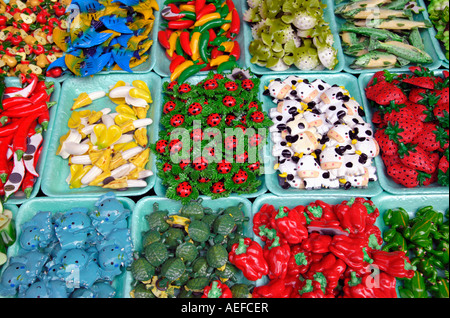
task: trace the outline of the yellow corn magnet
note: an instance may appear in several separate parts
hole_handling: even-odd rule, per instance
[[[203,16],[200,19],[195,22],[194,27],[201,26],[208,22],[214,20],[222,18],[218,12],[213,12],[215,13],[210,13]]]
[[[139,98],[144,99],[147,103],[151,103],[153,102],[152,99],[150,92],[140,88],[135,88],[137,87],[133,88],[129,91],[129,95],[134,98]]]
[[[100,157],[103,153],[103,150],[96,150],[92,149],[88,151],[89,159],[90,157],[91,162],[96,162]]]
[[[134,87],[142,89],[148,92],[149,94],[150,92],[150,90],[148,86],[144,81],[140,80],[135,80],[133,81],[132,82],[132,86],[134,86]]]
[[[69,184],[69,188],[80,188],[82,185],[81,180],[86,173],[92,168],[92,165],[87,165],[85,166],[81,164],[73,164],[70,166],[70,170],[71,178]]]
[[[108,147],[117,141],[122,135],[122,131],[120,127],[116,125],[112,125],[109,127],[103,124],[97,124],[96,126],[95,124],[93,131],[95,135],[97,140],[95,145],[98,146],[99,149],[103,149]]]
[[[123,158],[121,153],[119,152],[120,153],[116,153],[111,160],[110,164],[109,165],[109,170],[113,170],[121,166],[122,165],[127,163],[128,162],[124,159]]]
[[[92,102],[91,98],[89,96],[86,92],[82,92],[84,93],[79,94],[77,98],[74,99],[74,103],[72,106],[71,110],[73,110],[90,105]]]
[[[139,167],[144,168],[148,161],[149,161],[150,149],[151,148],[146,148],[146,149],[142,151],[142,152],[135,156],[130,159],[129,162],[133,164],[137,167]]]
[[[148,143],[147,129],[145,127],[141,127],[141,128],[135,130],[134,135],[134,137],[138,145],[142,147],[146,147]]]
[[[115,189],[119,189],[126,188],[128,185],[127,179],[126,177],[122,177],[118,179],[116,179],[114,180],[105,185],[101,186],[104,188]]]
[[[70,133],[70,129],[66,134],[60,137],[59,142],[60,142],[58,148],[56,152],[56,155],[58,155],[61,151],[64,141],[67,139],[71,132]]]
[[[131,142],[123,143],[114,144],[113,147],[114,152],[124,151],[138,146],[138,144],[134,141],[129,141]]]
[[[88,118],[88,123],[91,125],[95,123],[101,119],[103,115],[103,112],[101,111],[92,111],[91,115]]]
[[[94,164],[95,166],[99,168],[103,171],[107,171],[109,167],[111,161],[112,149],[108,148],[103,151],[103,153],[97,160]]]
[[[136,167],[136,168],[129,172],[129,174],[127,176],[128,179],[131,180],[135,180],[139,178],[139,174],[143,169],[144,171],[144,169],[140,167]]]
[[[222,55],[216,58],[211,60],[210,62],[210,66],[217,66],[223,63],[228,61],[229,59],[229,55]]]
[[[171,73],[170,81],[173,81],[177,79],[183,71],[194,64],[193,61],[189,60],[182,63],[178,66],[177,66],[172,74]]]
[[[135,115],[133,110],[129,105],[125,104],[121,104],[116,106],[115,111],[120,114],[128,115],[133,116]]]
[[[145,106],[147,107],[133,107],[133,110],[138,119],[142,119],[147,117],[147,114],[150,107],[150,105]]]
[[[122,125],[120,127],[122,134],[124,134],[131,131],[135,130],[135,125],[134,127],[133,121],[129,120],[131,121],[128,121]]]
[[[111,98],[110,96],[110,99],[113,103],[118,104],[125,104],[125,98]],[[116,88],[118,87],[125,86],[126,86],[126,84],[125,82],[120,80],[121,81],[116,82],[116,84],[111,88],[109,92],[110,92]]]
[[[107,171],[103,172],[98,176],[91,182],[87,185],[92,186],[100,186],[105,179],[111,175],[110,171]]]

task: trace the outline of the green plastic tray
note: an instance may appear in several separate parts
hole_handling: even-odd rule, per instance
[[[154,71],[162,77],[170,77],[171,73],[169,69],[171,61],[167,58],[166,54],[166,50],[160,45],[158,41],[157,36],[158,31],[162,30],[161,24],[166,20],[161,17],[161,12],[164,6],[164,0],[157,0],[161,10],[157,14],[157,19],[154,30],[156,35],[154,37],[154,53],[157,58],[159,62],[154,65]],[[235,40],[239,43],[241,50],[241,55],[237,62],[240,67],[244,67],[245,59],[244,43],[243,22],[241,18],[241,30]],[[239,14],[239,16],[242,17],[242,7],[240,3],[243,0],[233,0],[235,7]],[[202,71],[197,74],[206,74],[210,71]]]
[[[268,190],[272,193],[278,196],[297,196],[301,197],[306,196],[340,195],[345,196],[349,195],[358,196],[372,197],[381,193],[382,189],[378,181],[370,181],[368,188],[352,188],[348,190],[340,189],[303,190],[290,188],[285,190],[279,185],[277,173],[273,168],[277,159],[270,154],[273,146],[272,140],[269,137],[268,145],[265,149],[266,151],[264,155],[266,168],[265,177]],[[362,105],[362,98],[360,94],[357,78],[354,75],[345,73],[333,74],[316,73],[303,76],[310,81],[320,79],[332,85],[337,84],[345,87],[354,98]],[[271,80],[278,78],[285,79],[278,75],[264,75],[261,79],[259,100],[262,102],[263,108],[267,112],[272,108],[276,106],[273,102],[270,96],[263,95],[264,87],[268,85]],[[372,122],[366,118],[367,123]],[[283,76],[288,76],[288,74]]]
[[[287,71],[274,71],[268,68],[257,65],[250,62],[252,57],[249,51],[249,46],[253,39],[250,24],[244,21],[243,20],[244,25],[245,47],[245,64],[253,73],[262,75],[277,74],[312,74],[317,73],[320,71],[304,71],[300,70],[294,66],[291,66]],[[338,51],[337,53],[338,63],[333,70],[326,69],[321,72],[325,74],[341,72],[344,68],[344,56],[338,31],[334,18],[333,0],[322,0],[327,6],[324,10],[324,19],[329,25],[334,37],[334,42],[333,47]],[[249,7],[246,1],[242,0],[242,12],[245,12]]]
[[[237,196],[247,198],[254,198],[259,196],[267,192],[266,182],[264,176],[258,176],[262,183],[257,192],[249,194],[235,194],[233,193],[229,196]],[[167,187],[162,184],[162,180],[157,176],[156,181],[154,188],[156,194],[161,197],[165,197],[166,193]],[[194,84],[198,83],[206,77],[206,75],[198,75],[192,77],[187,80],[187,82]],[[164,129],[163,125],[159,124],[158,131],[158,135]],[[163,78],[162,84],[171,80],[168,78]],[[162,97],[161,99],[161,103],[158,107],[158,109],[162,109]],[[263,150],[263,156],[266,151],[267,150]],[[266,145],[264,149],[268,146]]]
[[[31,194],[30,198],[36,197],[41,187],[41,183],[44,176],[44,169],[47,165],[47,160],[49,148],[50,141],[57,112],[57,104],[50,108],[50,121],[47,128],[47,131],[43,132],[44,139],[42,143],[42,151],[39,160],[37,164],[36,169],[40,176],[37,178]],[[18,191],[13,195],[9,198],[7,202],[11,204],[15,204],[19,205],[28,200],[25,195],[23,191]],[[54,81],[54,90],[51,96],[50,101],[58,101],[60,95],[61,87],[60,82]],[[7,87],[14,86],[21,87],[19,78],[13,77],[7,77],[5,80]],[[52,81],[52,79],[48,77],[47,81]]]
[[[73,208],[82,207],[87,208],[91,211],[95,209],[95,204],[99,198],[78,198],[62,197],[58,198],[40,197],[29,200],[20,206],[15,218],[17,238],[19,238],[21,233],[21,226],[26,222],[30,220],[34,215],[40,211],[49,211],[54,214],[58,212],[64,212]],[[112,285],[117,290],[116,298],[123,298],[124,294],[124,288],[126,271],[124,269],[123,273],[115,278]],[[7,250],[8,258],[18,255],[22,250],[22,249],[18,240]],[[135,204],[131,199],[122,197],[117,198],[124,206],[124,207],[132,211],[134,210]],[[130,228],[131,217],[128,220],[128,225]]]
[[[441,186],[436,183],[431,184],[425,187],[407,188],[399,184],[395,183],[392,179],[387,173],[386,168],[382,159],[381,156],[375,157],[375,163],[377,170],[378,174],[378,178],[381,186],[384,190],[390,193],[399,195],[404,194],[418,194],[422,195],[437,194],[449,194],[449,187]],[[373,109],[371,109],[370,104],[365,94],[364,90],[374,73],[366,73],[360,75],[358,79],[359,86],[366,115],[368,121],[371,122],[373,114]],[[442,70],[434,71],[435,75],[442,76]],[[404,72],[394,72],[397,73],[406,73]]]
[[[433,63],[426,64],[422,65],[432,70],[440,68],[441,63],[441,59],[435,49],[433,38],[429,30],[434,28],[429,28],[427,29],[419,29],[425,47],[425,51],[432,57]],[[357,74],[369,73],[382,69],[370,69],[354,70],[349,67],[353,62],[355,58],[351,56],[344,54],[345,58],[345,65],[343,69],[347,72]],[[341,27],[345,22],[345,19],[335,16],[335,22],[338,28],[338,34]],[[419,21],[423,21],[428,19],[422,12],[414,16],[414,20]],[[410,66],[414,65],[412,62],[411,64],[403,67],[395,68],[389,69],[396,72],[399,71],[407,71]],[[334,12],[335,7],[334,3],[331,3]]]
[[[436,53],[442,62],[441,64],[446,68],[448,68],[449,62],[445,55],[445,49],[442,44],[436,37],[437,32],[435,27],[434,26],[428,29],[430,36],[432,42]],[[429,16],[427,6],[424,1],[425,0],[418,0],[418,5],[426,9],[422,12],[423,14],[425,19],[429,21]]]
[[[149,196],[138,201],[134,209],[131,220],[131,235],[134,248],[135,251],[141,253],[142,251],[142,233],[149,230],[145,217],[146,216],[153,212],[153,204],[158,203],[160,210],[168,210],[170,214],[177,214],[182,206],[180,202],[159,197]],[[204,196],[201,196],[203,206],[211,208],[215,212],[220,209],[223,209],[243,203],[244,216],[250,217],[248,223],[244,230],[244,235],[253,239],[252,222],[252,205],[250,201],[244,198],[236,197],[223,198],[214,200]],[[128,298],[130,297],[130,291],[132,290],[133,278],[129,270],[126,275],[124,293],[123,297]],[[241,276],[237,281],[242,281],[246,279]]]
[[[68,164],[68,159],[63,159],[59,156],[55,155],[58,147],[60,137],[67,133],[68,129],[67,122],[71,115],[70,109],[75,98],[82,92],[93,92],[99,90],[106,90],[120,80],[130,83],[134,80],[142,80],[147,83],[150,89],[153,101],[153,105],[150,105],[149,116],[154,122],[147,128],[149,143],[154,143],[157,139],[157,128],[160,116],[161,81],[160,77],[151,72],[140,74],[119,74],[97,75],[93,77],[85,78],[70,78],[63,83],[60,99],[55,120],[55,125],[51,137],[50,144],[48,149],[49,153],[42,184],[42,191],[48,196],[97,196],[111,191],[111,189],[105,189],[101,187],[94,187],[90,186],[71,190],[65,180],[71,171]],[[143,188],[132,188],[122,191],[114,191],[117,196],[138,196],[146,193],[154,186],[156,170],[155,158],[152,153],[147,166],[155,173],[146,179],[148,185]],[[99,110],[109,106],[113,111],[117,105],[110,101],[108,97],[104,97],[95,101],[90,105],[82,109]]]

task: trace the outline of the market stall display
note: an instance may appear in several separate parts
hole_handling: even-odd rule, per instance
[[[212,308],[215,297],[224,299],[228,307],[239,301],[241,311],[250,297],[250,305],[268,305],[272,298],[342,298],[398,298],[448,298],[449,125],[448,4],[437,0],[85,0],[0,0],[0,298],[156,298],[194,298]],[[196,310],[189,301],[180,312]],[[292,299],[283,304],[301,305],[305,302]],[[177,308],[169,301],[168,310]]]

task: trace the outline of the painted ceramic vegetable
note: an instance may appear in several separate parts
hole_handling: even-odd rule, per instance
[[[417,21],[412,18],[425,9],[418,6],[416,2],[407,1],[363,0],[365,1],[339,3],[334,13],[347,21],[340,29],[340,33],[345,54],[356,57],[349,67],[355,69],[382,69],[400,67],[418,63],[425,64],[434,62],[426,51],[419,30],[428,28],[432,26],[429,21]]]
[[[158,33],[159,44],[166,50],[166,56],[170,61],[170,80],[181,84],[187,79],[201,71],[216,69],[221,72],[230,70],[237,66],[237,61],[240,57],[240,44],[235,39],[240,31],[240,18],[232,0],[208,4],[204,1],[196,1],[192,4],[171,2],[164,6],[161,12],[161,17],[165,20],[162,24],[162,28]]]
[[[436,37],[443,45],[445,49],[445,55],[448,61],[449,57],[449,5],[447,1],[436,0],[432,0],[428,5],[427,9],[428,11],[429,17],[431,21],[434,25],[437,31]]]
[[[350,298],[397,298],[396,285],[396,278],[408,280],[413,278],[417,268],[403,251],[381,251],[382,238],[380,230],[375,224],[380,212],[373,202],[364,198],[353,198],[353,199],[332,205],[320,200],[314,201],[306,205],[299,205],[292,208],[281,206],[277,208],[265,203],[255,215],[253,231],[263,242],[263,259],[259,262],[266,261],[268,265],[267,276],[269,280],[267,284],[255,287],[252,294],[253,298],[333,298],[337,297]],[[307,233],[298,243],[290,243],[290,233],[285,232],[279,221],[281,211],[285,214],[300,214],[302,221],[294,223],[301,228],[306,228]],[[229,256],[234,258],[234,247]],[[242,245],[236,245],[237,249]]]
[[[38,76],[31,73],[28,81],[24,78],[24,88],[19,88],[5,87],[2,102],[2,108],[0,111],[0,122],[3,124],[0,127],[0,148],[1,152],[0,159],[0,194],[5,202],[17,192],[22,191],[27,198],[30,196],[36,179],[39,175],[36,169],[39,155],[42,150],[43,136],[43,131],[47,130],[48,124],[50,120],[49,109],[56,103],[49,100],[54,89],[52,82],[47,82],[39,80]]]

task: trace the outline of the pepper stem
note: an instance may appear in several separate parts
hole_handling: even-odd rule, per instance
[[[351,278],[349,282],[348,281],[348,286],[353,287],[358,285],[359,284],[360,284],[362,279],[357,277],[356,272],[352,271],[351,274]]]
[[[19,160],[21,160],[24,153],[24,151],[22,150],[17,150],[16,152],[17,160],[21,161]]]
[[[208,298],[220,298],[221,294],[222,296],[222,292],[221,290],[218,286],[218,282],[217,281],[213,281],[210,291],[208,293]]]
[[[246,253],[247,249],[248,246],[245,244],[245,240],[244,238],[240,238],[239,240],[239,244],[236,250],[235,249],[235,254],[238,255],[245,253]]]
[[[25,194],[27,199],[29,199],[31,195],[33,188],[34,187],[29,187],[27,188],[26,188],[23,190]]]
[[[0,124],[3,125],[7,122],[9,118],[7,116],[3,116],[1,117],[0,118]]]
[[[288,212],[284,212],[284,208],[285,207],[281,206],[278,211],[278,213],[275,217],[275,219],[277,219],[281,218],[286,217],[288,216]]]
[[[0,173],[0,178],[3,184],[7,181],[8,175],[7,173],[2,173],[1,175]]]

